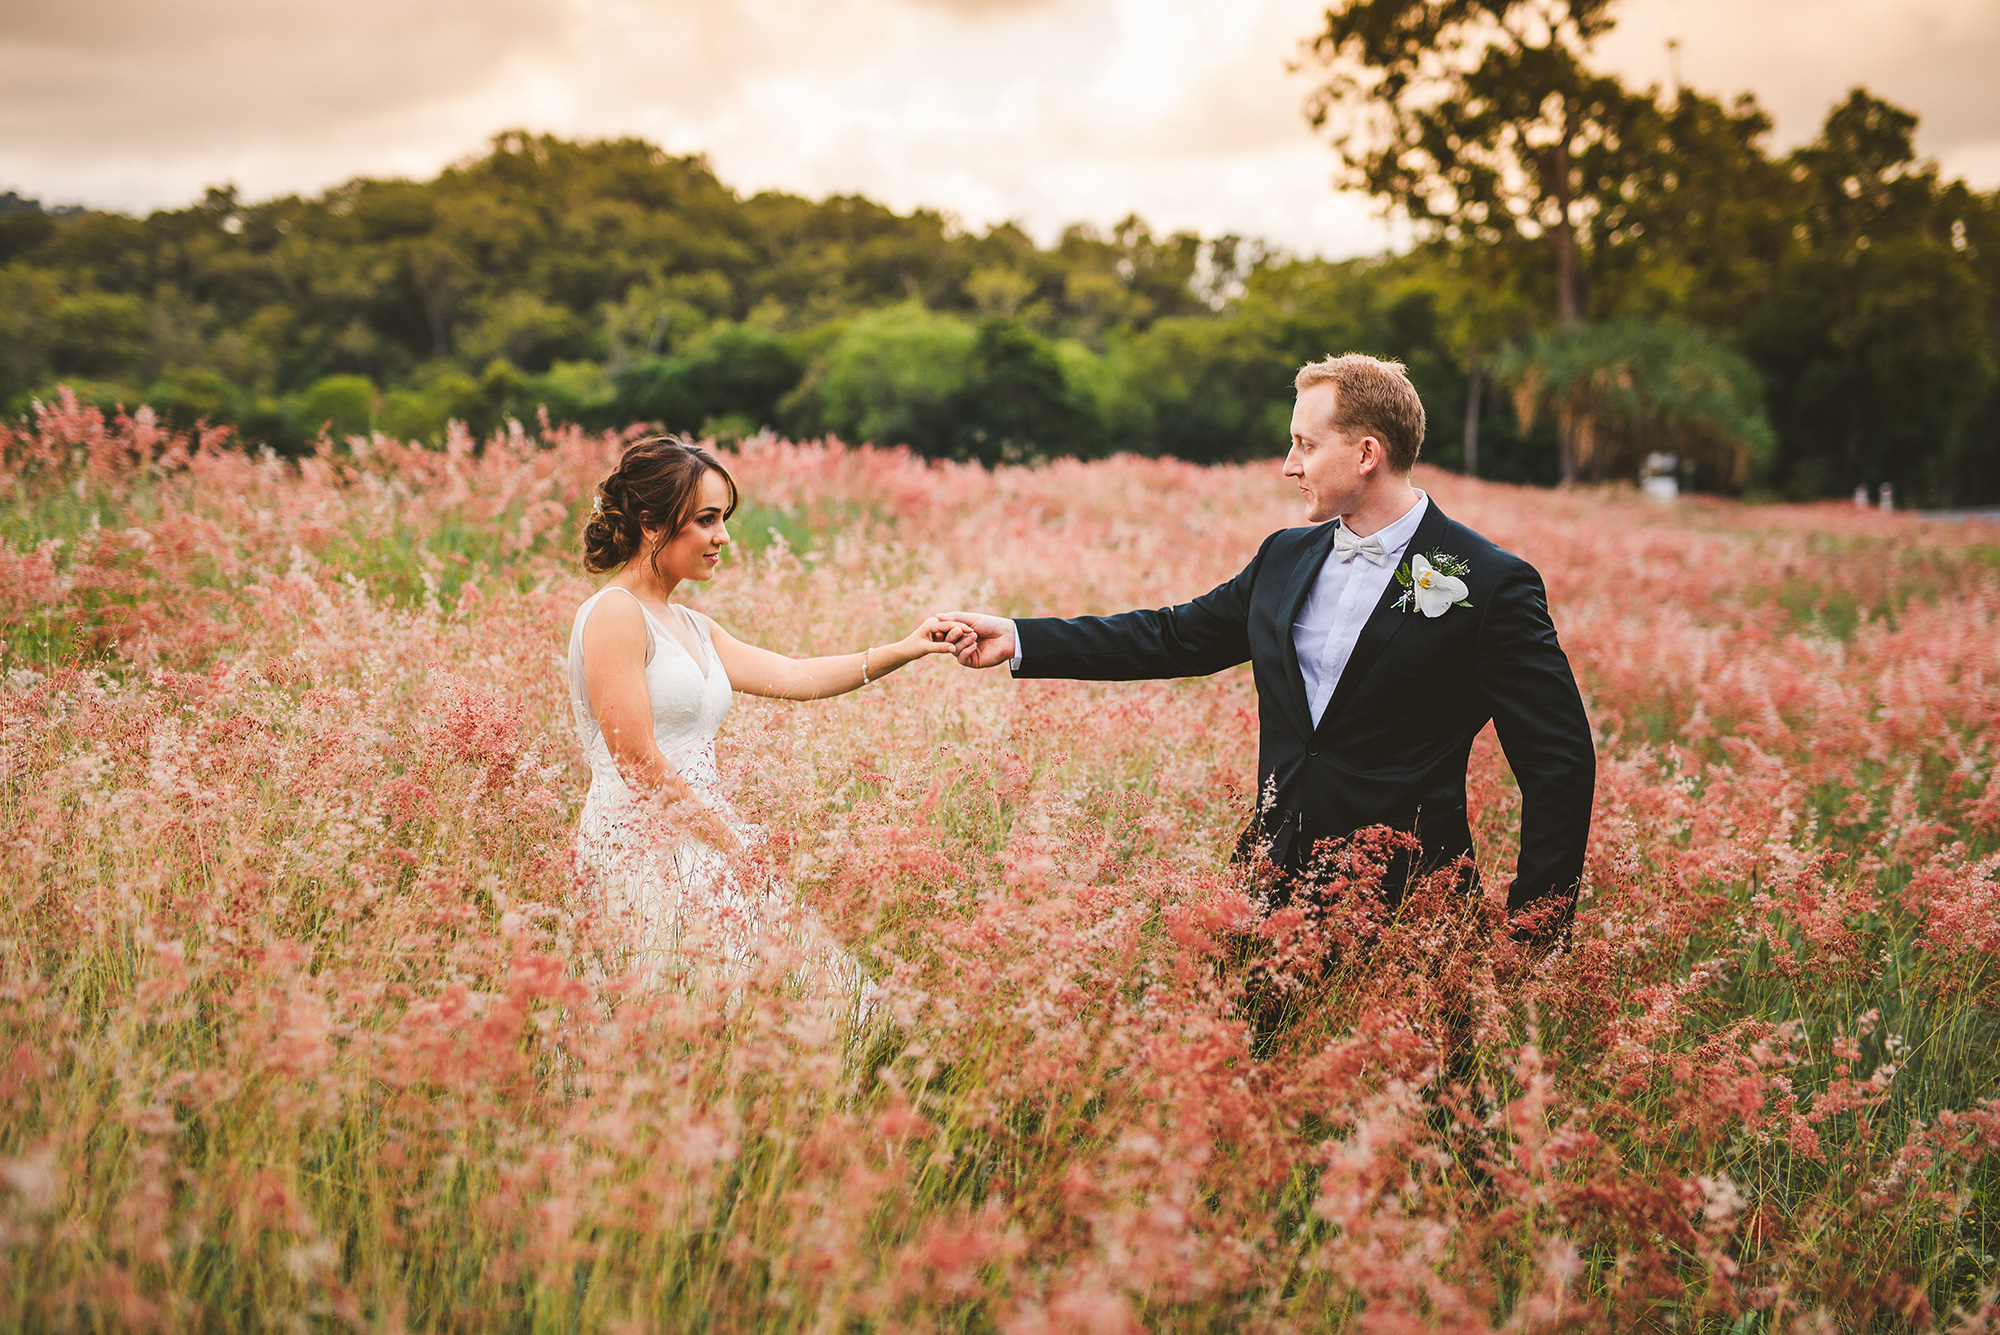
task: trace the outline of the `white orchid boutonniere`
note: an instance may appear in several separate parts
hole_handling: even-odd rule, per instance
[[[1407,590],[1395,606],[1402,611],[1419,610],[1428,618],[1440,617],[1451,606],[1472,607],[1466,599],[1468,588],[1464,578],[1471,570],[1464,558],[1433,550],[1429,557],[1415,553],[1406,564],[1396,570],[1395,579]]]

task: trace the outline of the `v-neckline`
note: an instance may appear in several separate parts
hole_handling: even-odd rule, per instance
[[[701,653],[702,639],[690,616],[670,603],[668,609],[681,611],[690,636],[695,640],[695,650],[690,650],[666,623],[642,601],[638,600],[643,612],[656,623],[663,635],[688,657],[706,682],[711,676],[709,666]]]

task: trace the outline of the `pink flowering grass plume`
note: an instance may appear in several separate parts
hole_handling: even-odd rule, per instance
[[[1398,839],[1378,831],[1321,850],[1326,897],[1285,905],[1227,856],[1252,808],[1255,702],[1247,672],[1140,684],[1022,683],[925,662],[868,691],[812,706],[739,698],[722,743],[731,800],[769,836],[733,864],[743,885],[784,892],[752,961],[691,933],[665,967],[647,960],[570,845],[584,784],[559,663],[571,613],[590,587],[576,565],[577,525],[624,438],[542,427],[427,447],[358,436],[292,461],[165,429],[143,409],[109,419],[65,395],[0,433],[0,719],[7,889],[0,929],[0,1325],[100,1329],[1307,1331],[1994,1330],[2000,1093],[1994,959],[2000,944],[2000,568],[1982,531],[1833,507],[1650,506],[1621,491],[1530,492],[1425,473],[1445,509],[1537,563],[1601,742],[1594,843],[1568,941],[1504,911],[1520,801],[1494,738],[1475,744],[1468,794],[1482,853],[1476,894],[1460,869],[1385,887]],[[1216,469],[1130,458],[996,470],[757,436],[729,458],[746,496],[723,578],[691,595],[724,625],[787,653],[850,651],[952,604],[1071,613],[1158,604],[1212,587],[1296,514],[1271,465]],[[801,986],[817,922],[862,960],[869,982],[845,1009]],[[650,836],[671,844],[698,827],[662,806]]]

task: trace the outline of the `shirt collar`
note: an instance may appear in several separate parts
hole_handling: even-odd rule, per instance
[[[1429,507],[1428,494],[1417,488],[1418,500],[1404,516],[1378,530],[1374,536],[1378,538],[1393,562],[1398,559],[1409,544]]]

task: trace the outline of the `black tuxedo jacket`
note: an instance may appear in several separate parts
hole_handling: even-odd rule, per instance
[[[1472,850],[1465,795],[1466,766],[1473,740],[1491,718],[1522,793],[1521,852],[1507,902],[1515,910],[1552,896],[1571,904],[1582,872],[1594,792],[1595,748],[1578,689],[1548,613],[1543,582],[1531,565],[1445,516],[1432,500],[1403,557],[1440,551],[1466,559],[1469,608],[1453,606],[1437,619],[1395,608],[1403,587],[1393,579],[1363,628],[1318,726],[1314,727],[1293,640],[1294,623],[1332,547],[1335,523],[1275,532],[1240,574],[1190,603],[1105,617],[1018,619],[1021,677],[1126,680],[1209,674],[1248,660],[1253,664],[1260,716],[1259,792],[1276,794],[1246,835],[1270,839],[1272,861],[1295,870],[1315,843],[1379,824],[1418,834],[1428,866]]]

